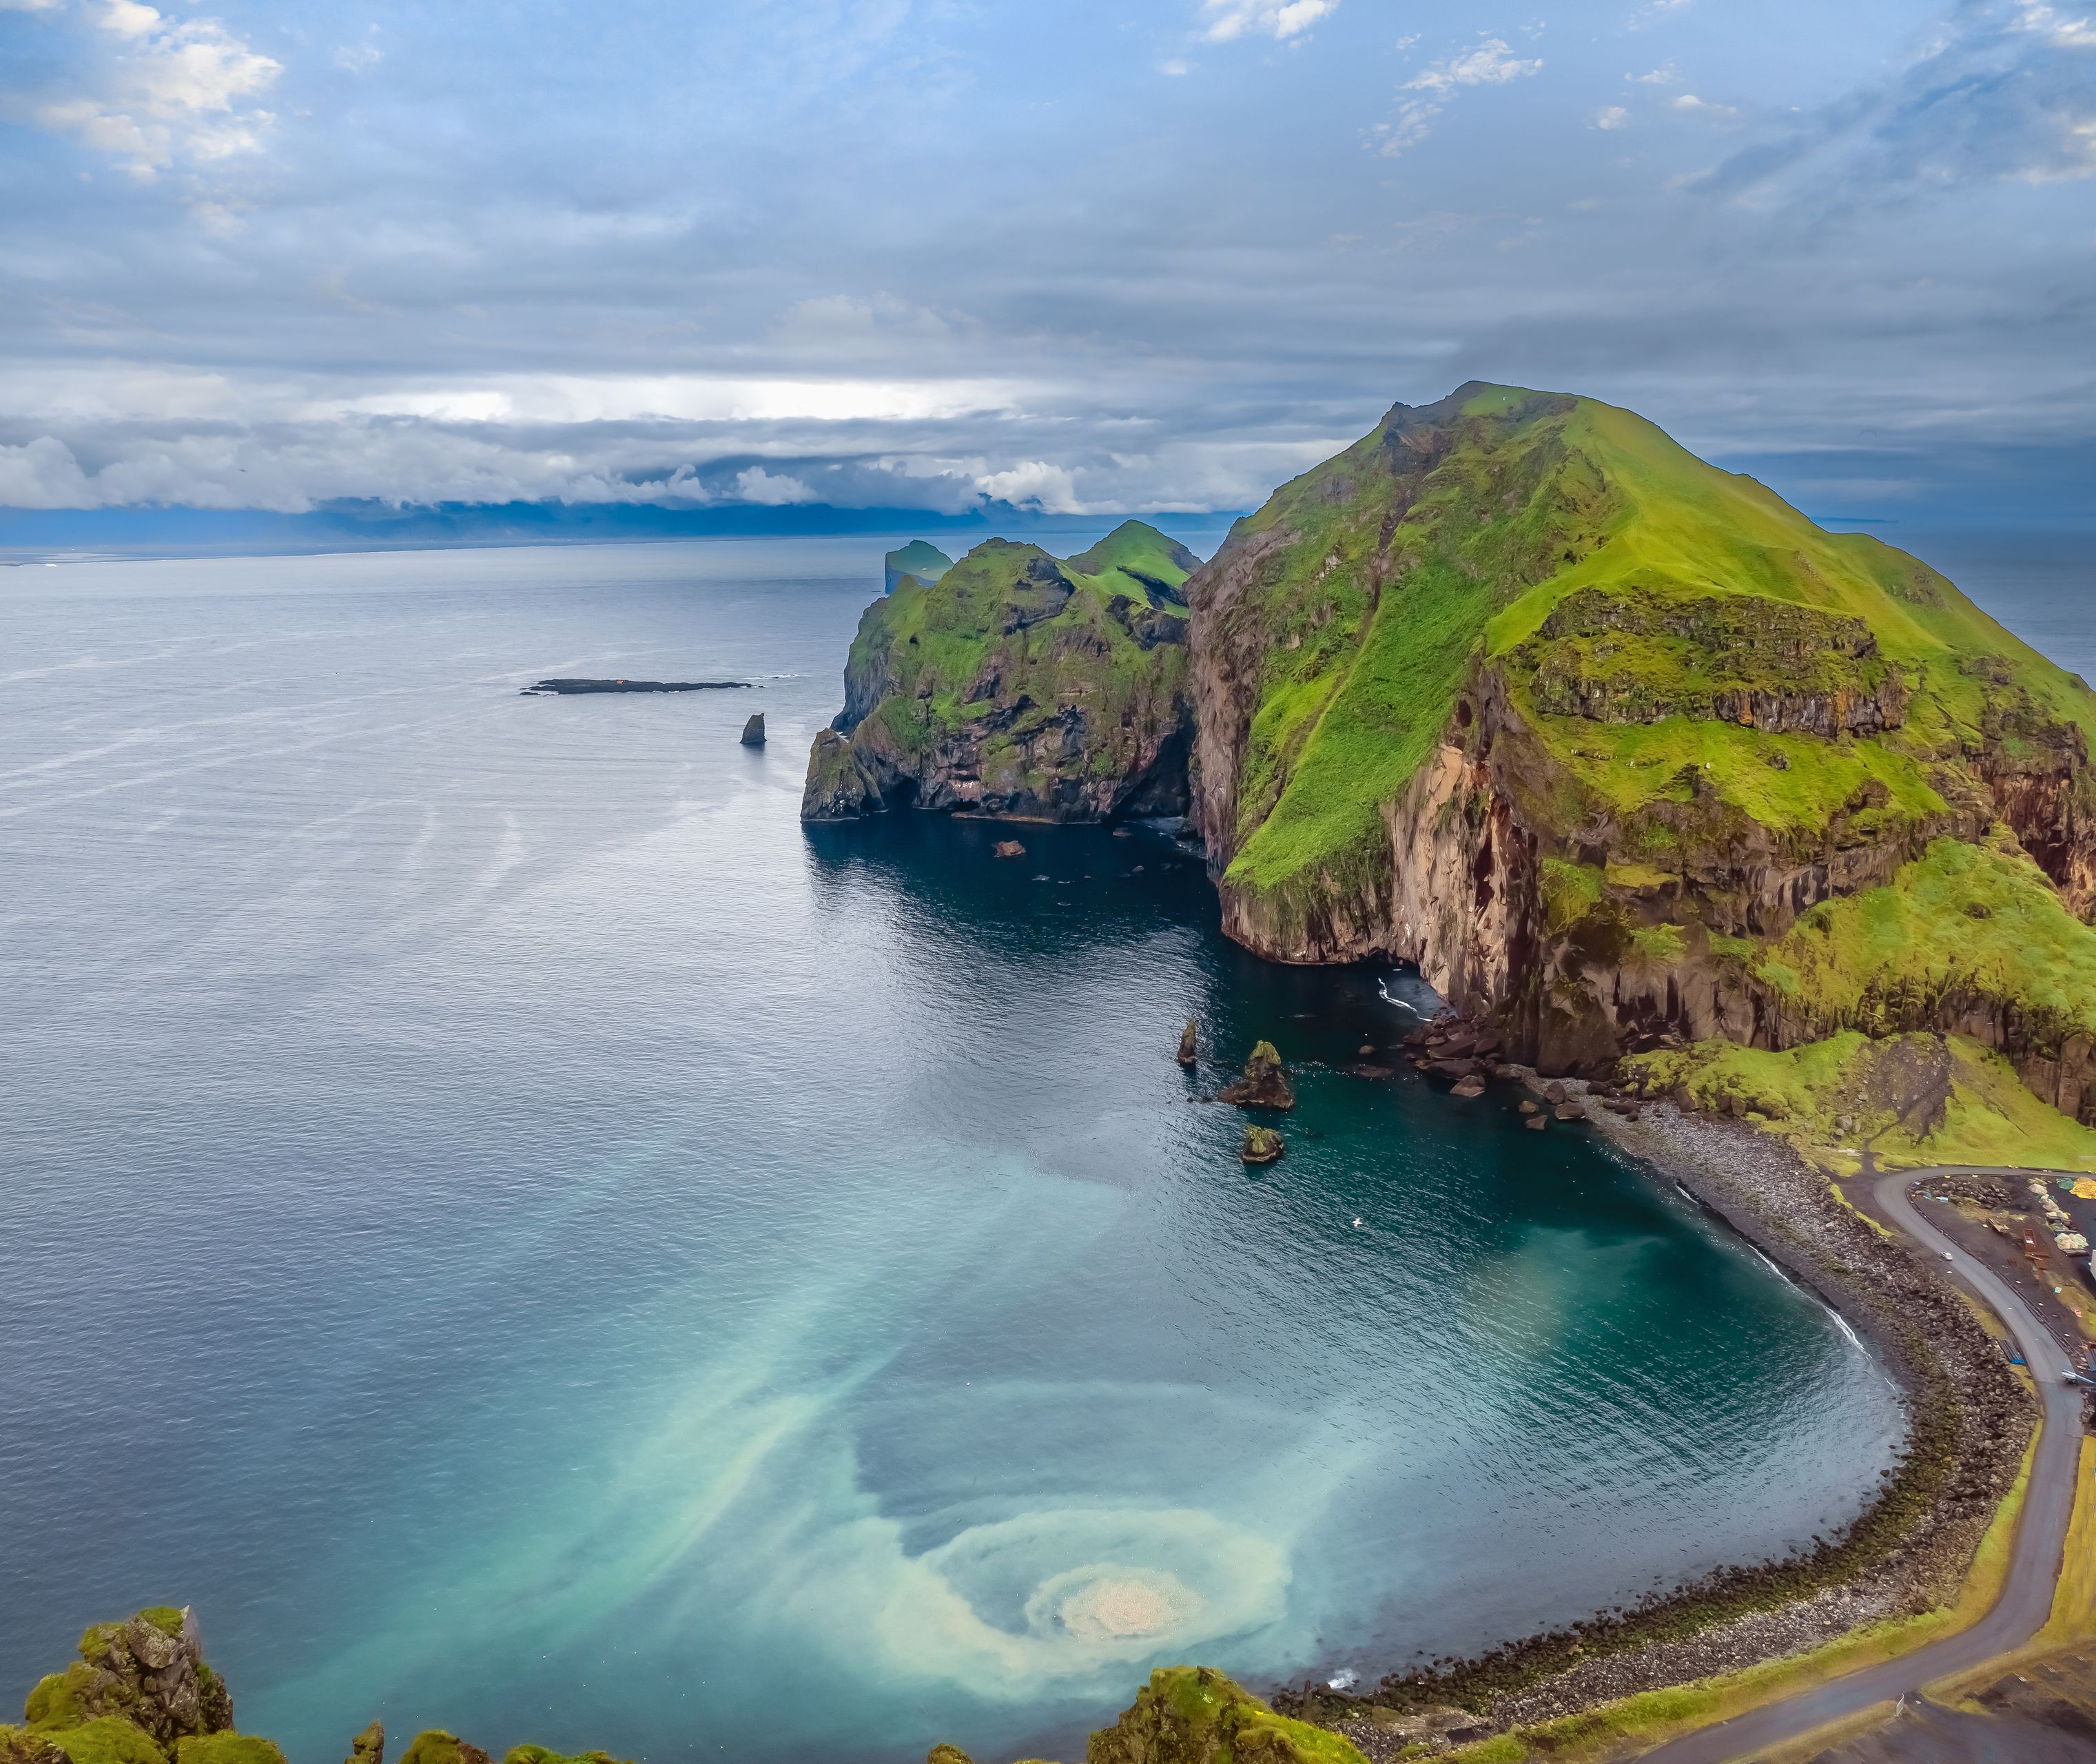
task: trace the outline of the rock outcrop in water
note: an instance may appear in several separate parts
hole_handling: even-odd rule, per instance
[[[1062,561],[1033,545],[985,541],[929,585],[909,576],[864,613],[846,666],[845,709],[814,744],[804,797],[803,819],[829,821],[902,808],[963,811],[1004,819],[1085,821],[1185,812],[1193,714],[1187,683],[1182,585],[1199,560],[1155,529],[1129,521],[1086,553]]]
[[[1782,1050],[1850,1028],[1927,1028],[1973,1037],[2011,1059],[2033,1090],[2071,1116],[2096,1124],[2096,696],[1989,618],[1933,570],[1871,538],[1824,532],[1754,481],[1710,468],[1633,414],[1583,399],[1471,383],[1435,406],[1396,408],[1361,443],[1279,490],[1189,582],[1196,812],[1231,937],[1283,962],[1406,958],[1465,1014],[1500,1028],[1510,1056],[1555,1072],[1605,1070],[1626,1052],[1714,1038]],[[1991,933],[1965,910],[2006,897],[2016,931]]]
[[[1264,1165],[1277,1160],[1285,1152],[1285,1142],[1278,1132],[1255,1124],[1247,1124],[1245,1129],[1240,1151],[1241,1161],[1248,1165]]]
[[[765,717],[762,712],[752,714],[747,720],[740,737],[740,744],[749,747],[762,748],[766,743]]]
[[[1287,1081],[1277,1050],[1269,1041],[1258,1041],[1246,1063],[1242,1077],[1217,1094],[1219,1101],[1243,1107],[1286,1111],[1295,1107],[1295,1097]]]

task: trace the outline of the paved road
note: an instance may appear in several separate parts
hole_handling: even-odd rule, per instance
[[[2016,1534],[2007,1581],[1994,1608],[1972,1627],[1908,1653],[1641,1753],[1641,1764],[1723,1764],[1801,1736],[1823,1724],[1918,1690],[1924,1683],[1982,1663],[2027,1643],[2050,1614],[2072,1506],[2081,1438],[2081,1392],[2061,1381],[2070,1369],[2066,1352],[2008,1285],[1928,1225],[1907,1197],[1916,1182],[1948,1175],[1983,1174],[2022,1177],[2052,1172],[1991,1167],[1948,1166],[1881,1177],[1873,1191],[1880,1211],[1939,1260],[1949,1251],[1949,1269],[2004,1321],[2035,1375],[2044,1407],[2044,1425]]]

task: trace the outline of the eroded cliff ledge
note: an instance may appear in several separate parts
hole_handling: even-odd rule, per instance
[[[1826,533],[1756,482],[1709,467],[1637,417],[1590,400],[1472,383],[1434,406],[1396,408],[1361,443],[1277,491],[1188,583],[1195,810],[1232,937],[1283,962],[1409,958],[1453,1004],[1499,1021],[1513,1054],[1552,1071],[1600,1068],[1628,1050],[1714,1038],[1779,1049],[1858,1027],[1875,1035],[1924,1027],[1970,1035],[2010,1057],[2033,1091],[2072,1116],[2096,1117],[2096,801],[2088,754],[2096,696],[1981,613],[1938,573],[1869,537]]]

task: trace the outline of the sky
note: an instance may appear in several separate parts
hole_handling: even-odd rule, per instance
[[[1690,446],[1828,517],[2096,523],[2096,0],[1524,0],[1521,6],[1404,0],[653,0],[290,6],[277,0],[0,0],[0,508],[310,510],[344,502],[1020,509],[1046,514],[1240,509],[1371,428],[1392,402],[1429,403],[1470,378],[1580,392],[1640,410]]]

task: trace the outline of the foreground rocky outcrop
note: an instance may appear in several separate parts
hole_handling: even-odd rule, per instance
[[[273,1740],[235,1731],[232,1697],[224,1681],[204,1660],[198,1622],[190,1608],[155,1607],[124,1621],[93,1625],[81,1639],[76,1661],[40,1680],[27,1697],[22,1724],[0,1726],[0,1764],[286,1764],[283,1752]],[[491,1764],[490,1754],[439,1729],[417,1734],[402,1756],[401,1764]],[[570,1756],[527,1744],[510,1749],[503,1764],[620,1764],[600,1750]],[[375,1721],[352,1741],[347,1764],[384,1764],[385,1734]]]
[[[902,808],[962,811],[1005,819],[1087,821],[1185,813],[1193,719],[1186,662],[1183,583],[1199,560],[1155,529],[1129,521],[1085,554],[1059,560],[1034,545],[987,540],[930,583],[905,573],[890,596],[867,608],[849,654],[844,710],[814,743],[802,801],[805,820],[836,820]]]
[[[1188,583],[1196,814],[1231,937],[1285,962],[1410,959],[1453,1005],[1503,1033],[1509,1055],[1556,1072],[1605,1071],[1624,1052],[1715,1039],[1780,1050],[1840,1032],[1928,1028],[1970,1036],[2009,1056],[2035,1092],[2073,1117],[2096,1117],[2096,792],[2088,753],[2096,696],[1986,617],[1936,571],[1871,538],[1825,533],[1758,483],[1707,466],[1632,414],[1578,398],[1471,383],[1434,406],[1395,408],[1360,443],[1278,491]],[[1906,916],[1902,956],[1873,971],[1874,926],[1896,908]]]

